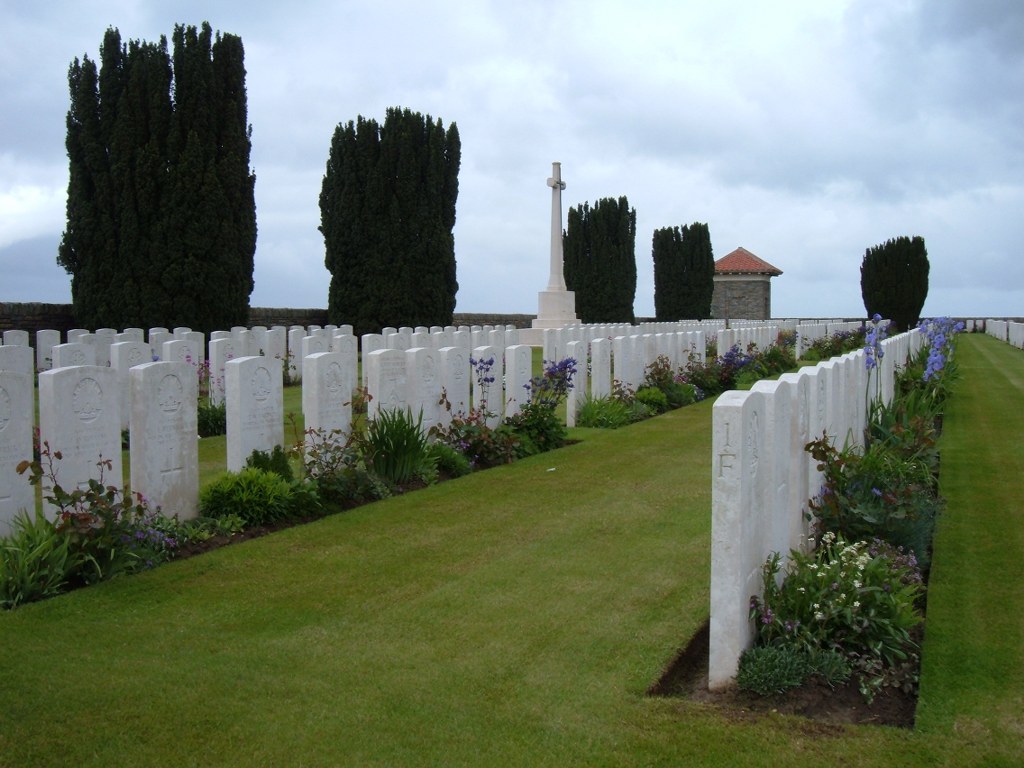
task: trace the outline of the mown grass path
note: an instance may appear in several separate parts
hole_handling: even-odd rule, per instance
[[[1006,408],[1019,407],[1024,354],[983,338],[964,338],[959,355],[964,374],[943,437],[943,486],[951,502],[937,540],[919,731],[824,726],[793,718],[726,715],[706,705],[643,695],[665,665],[707,617],[710,534],[710,402],[621,430],[578,433],[585,441],[565,449],[445,484],[0,615],[0,766],[362,766],[919,765],[1014,765],[1024,751],[1021,732],[1021,510],[1009,489],[995,512],[989,482],[1021,490],[1020,423],[1005,419]],[[993,419],[996,457],[1015,452],[1017,464],[969,476],[980,457],[968,443],[985,419]],[[1018,390],[991,388],[990,358],[1017,378]],[[960,669],[978,667],[964,682]],[[989,392],[976,406],[972,392]]]

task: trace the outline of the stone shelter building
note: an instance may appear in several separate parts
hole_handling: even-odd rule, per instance
[[[780,270],[744,248],[740,247],[715,262],[714,288],[711,311],[712,318],[723,319],[765,320],[771,319],[771,278],[783,274]]]

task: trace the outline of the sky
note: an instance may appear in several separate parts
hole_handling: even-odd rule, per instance
[[[456,312],[538,313],[538,294],[549,282],[551,162],[561,162],[563,227],[569,207],[625,195],[636,212],[637,316],[654,315],[652,237],[657,228],[707,222],[716,259],[742,246],[783,271],[772,283],[772,314],[777,317],[863,317],[859,268],[866,249],[902,235],[924,237],[931,264],[925,316],[1024,316],[1024,260],[1016,255],[1024,236],[1024,3],[1014,0],[735,0],[731,1],[453,0],[391,2],[220,0],[169,2],[150,0],[0,0],[0,302],[70,302],[70,277],[55,262],[64,225],[68,167],[64,145],[68,65],[85,54],[96,61],[105,30],[116,26],[123,40],[170,38],[176,24],[201,25],[240,36],[244,46],[258,229],[251,307],[326,307],[328,286],[318,200],[332,136],[337,126],[361,116],[382,122],[389,106],[407,108],[458,126],[462,147],[455,243],[459,287]]]

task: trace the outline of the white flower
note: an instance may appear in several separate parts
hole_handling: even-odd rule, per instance
[[[839,600],[843,602],[846,598],[846,594],[845,593],[841,593],[839,596]]]
[[[860,607],[860,603],[859,601],[855,601],[853,604],[854,609],[855,608],[859,608]]]
[[[813,603],[813,609],[816,611],[820,609],[820,605],[819,603],[815,603],[814,605]]]
[[[862,584],[862,582],[858,580],[854,580],[853,583],[854,588],[858,588],[857,589],[861,588]]]
[[[815,614],[815,619],[819,621],[824,621],[825,617],[824,613],[818,612],[816,613]]]
[[[803,587],[799,587],[797,592],[804,593],[806,592],[806,589]]]

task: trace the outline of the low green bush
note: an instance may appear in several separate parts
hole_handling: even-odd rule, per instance
[[[471,461],[465,455],[446,443],[442,442],[435,442],[430,445],[429,451],[435,460],[438,472],[452,478],[462,477],[472,472],[473,468]]]
[[[879,540],[850,543],[830,532],[824,535],[817,550],[809,555],[791,550],[784,580],[779,584],[780,554],[774,553],[763,566],[763,596],[751,598],[751,618],[757,626],[759,645],[789,648],[807,654],[830,652],[840,654],[860,676],[862,691],[869,691],[889,674],[902,675],[906,664],[917,659],[917,646],[910,633],[923,619],[919,604],[924,588],[920,570],[913,555]]]
[[[663,413],[669,409],[669,403],[667,395],[660,389],[652,387],[641,387],[636,392],[635,399],[656,414]]]
[[[245,521],[246,526],[259,526],[318,512],[320,507],[318,496],[311,484],[286,480],[274,472],[253,467],[247,467],[236,473],[227,472],[201,490],[199,510],[201,515],[212,518],[235,516]]]
[[[621,399],[610,397],[595,398],[588,396],[578,408],[576,422],[579,427],[614,429],[627,425],[636,421],[636,412],[631,404]],[[645,407],[643,413],[647,413]]]
[[[783,693],[802,684],[810,674],[806,653],[800,649],[783,646],[756,646],[744,652],[740,658],[736,681],[738,687],[765,696]]]
[[[254,450],[246,460],[246,466],[265,470],[274,473],[288,481],[294,480],[294,473],[291,466],[288,453],[279,445],[275,445],[271,452]]]

